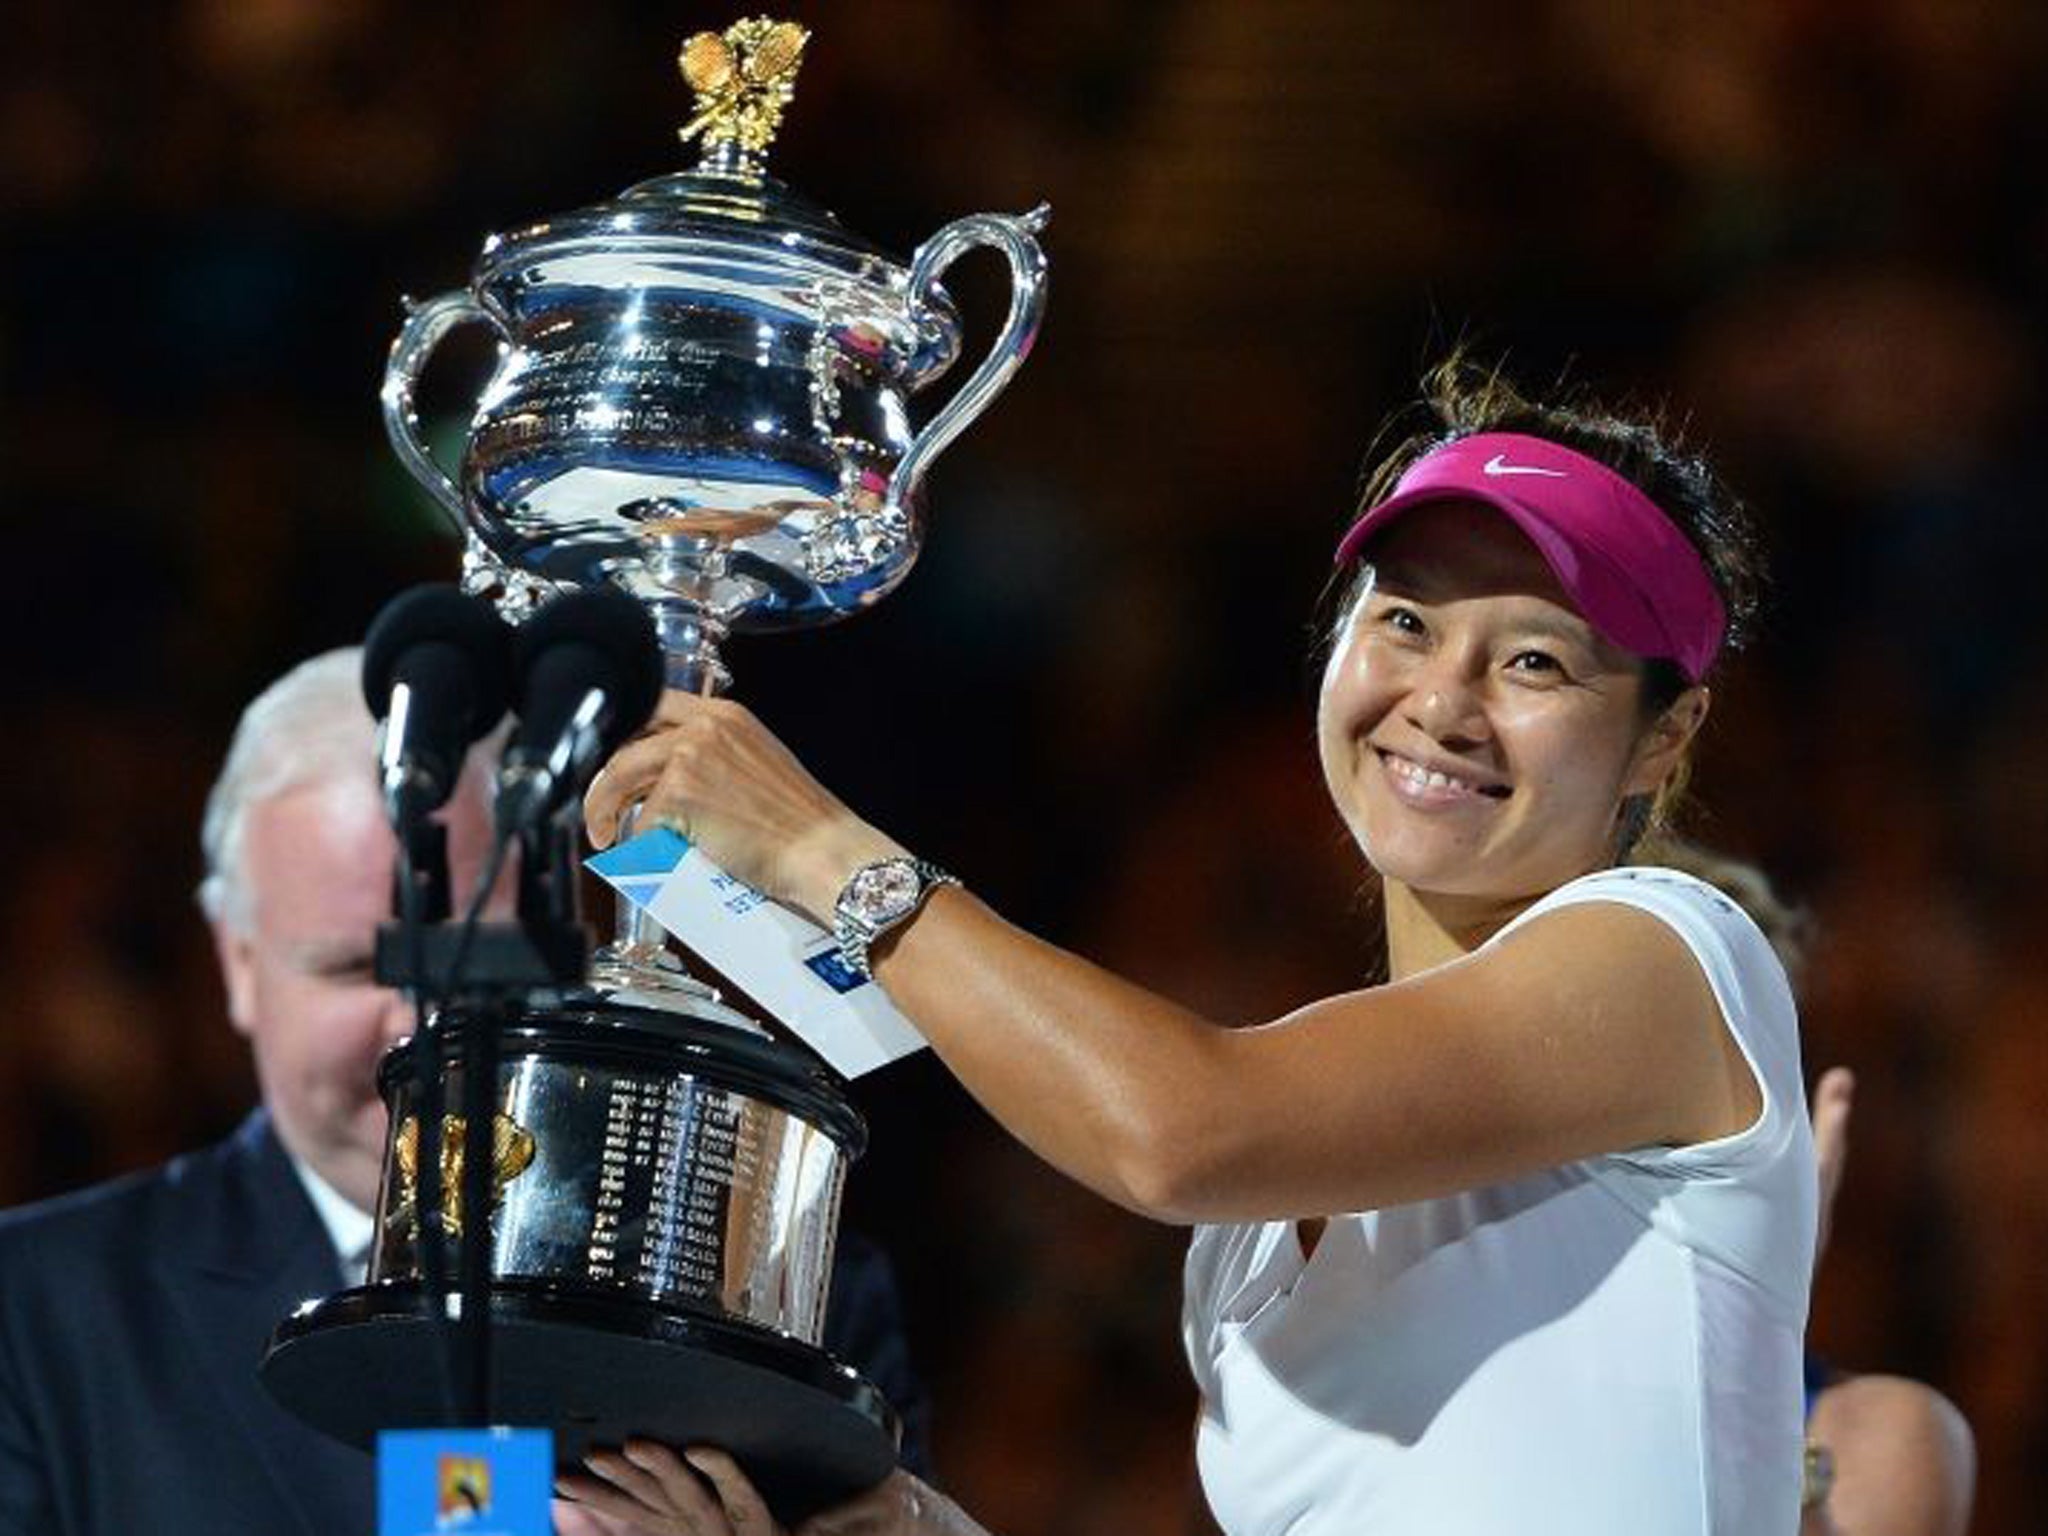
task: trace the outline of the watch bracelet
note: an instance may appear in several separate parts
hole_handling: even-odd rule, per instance
[[[834,940],[841,959],[854,974],[865,982],[874,979],[869,955],[875,942],[908,922],[919,913],[934,891],[943,885],[963,886],[959,878],[937,865],[913,855],[897,855],[864,863],[849,874],[834,905]],[[880,927],[871,931],[849,919],[844,910],[847,893],[861,876],[874,868],[906,860],[920,883],[916,898],[907,909]]]

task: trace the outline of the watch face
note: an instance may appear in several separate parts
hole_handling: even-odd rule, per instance
[[[885,924],[911,910],[920,894],[921,882],[916,870],[908,860],[892,860],[863,870],[855,879],[848,892],[854,916],[867,925]]]

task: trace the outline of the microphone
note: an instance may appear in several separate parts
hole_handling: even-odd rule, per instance
[[[446,802],[455,789],[465,751],[501,719],[511,691],[510,629],[483,599],[466,596],[452,585],[440,584],[411,588],[384,606],[365,638],[362,672],[363,697],[381,724],[380,774],[387,815],[401,835]]]
[[[515,633],[512,663],[515,705],[521,723],[506,754],[498,785],[497,814],[500,837],[535,827],[588,780],[598,764],[646,721],[657,703],[664,682],[664,658],[653,623],[643,606],[620,590],[610,587],[571,592],[549,603]]]

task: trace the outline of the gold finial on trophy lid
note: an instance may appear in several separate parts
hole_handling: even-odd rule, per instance
[[[757,17],[737,21],[722,33],[702,32],[685,39],[678,60],[681,73],[695,95],[696,116],[679,132],[683,143],[701,135],[707,155],[724,145],[732,145],[746,158],[758,157],[769,147],[780,125],[784,109],[793,95],[794,81],[810,32],[798,23]]]

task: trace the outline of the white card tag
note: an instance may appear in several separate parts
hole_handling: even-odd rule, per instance
[[[921,1048],[927,1043],[875,982],[857,977],[845,964],[833,936],[727,873],[674,831],[656,828],[587,859],[588,866],[680,941],[734,981],[845,1077],[855,1078]]]

